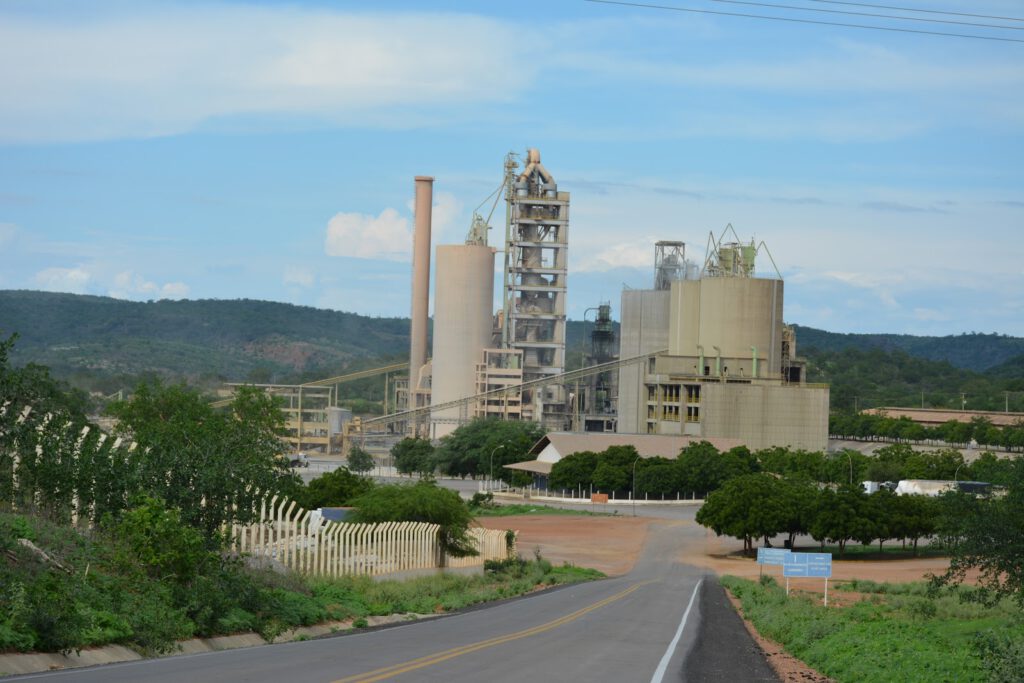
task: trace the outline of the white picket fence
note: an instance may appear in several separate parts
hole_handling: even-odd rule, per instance
[[[514,536],[510,548],[505,531],[476,528],[468,530],[480,555],[456,559],[443,553],[438,538],[440,527],[434,524],[411,522],[389,522],[373,524],[338,523],[323,519],[319,514],[301,508],[293,501],[276,496],[261,506],[259,522],[249,525],[232,525],[234,548],[241,553],[274,559],[290,569],[304,574],[334,577],[344,575],[381,575],[405,571],[443,567],[481,567],[485,560],[504,559],[515,553]]]

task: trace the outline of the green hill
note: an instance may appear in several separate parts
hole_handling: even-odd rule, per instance
[[[20,335],[11,360],[16,364],[33,362],[49,366],[54,375],[88,388],[117,390],[126,381],[149,374],[186,378],[193,381],[292,381],[340,373],[373,365],[369,362],[408,354],[408,321],[395,318],[376,318],[280,303],[250,300],[216,300],[133,302],[104,297],[30,291],[0,291],[0,336],[16,332]]]
[[[217,300],[134,302],[102,297],[28,291],[0,291],[0,336],[20,333],[12,358],[16,365],[33,362],[49,366],[55,375],[77,387],[109,393],[134,386],[140,378],[156,375],[213,387],[224,381],[291,382],[305,381],[376,366],[408,357],[408,318],[378,318],[267,301]],[[1010,397],[1011,407],[1024,403],[1024,339],[997,335],[970,334],[942,337],[872,334],[840,334],[799,326],[798,352],[809,359],[809,380],[832,383],[833,408],[889,404],[920,405],[923,390],[927,405],[959,407],[960,392],[968,393],[968,407],[999,409],[1005,405],[1005,391],[1018,392]],[[575,368],[593,322],[569,321],[566,359]],[[346,386],[345,395],[379,398],[378,379]]]
[[[995,334],[968,333],[939,337],[890,334],[855,334],[835,333],[794,324],[797,332],[798,353],[806,356],[809,349],[831,352],[853,349],[878,349],[889,352],[901,351],[910,356],[936,361],[947,361],[955,367],[979,371],[986,370],[1024,354],[1024,338]]]

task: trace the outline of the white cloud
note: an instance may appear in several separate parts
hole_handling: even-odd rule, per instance
[[[68,22],[56,14],[34,17],[11,14],[0,19],[0,63],[18,65],[18,69],[0,69],[0,90],[8,95],[0,112],[0,139],[15,141],[75,140],[167,135],[189,131],[211,119],[243,115],[301,114],[311,120],[386,125],[397,115],[420,116],[422,112],[395,113],[394,108],[507,101],[531,80],[536,61],[525,61],[508,70],[505,51],[495,47],[515,43],[515,27],[491,19],[460,14],[347,13],[328,9],[195,3],[170,8],[126,4],[113,14],[93,13],[89,18]]]
[[[306,288],[310,288],[314,286],[315,282],[315,275],[313,271],[308,268],[299,266],[287,266],[283,275],[283,284]]]
[[[81,265],[73,268],[50,267],[36,273],[33,279],[36,285],[45,291],[66,292],[80,294],[85,293],[92,276]]]
[[[356,213],[337,213],[328,223],[325,240],[325,251],[327,255],[372,259],[380,259],[396,261],[406,261],[410,259],[412,244],[412,233],[408,219],[400,215],[395,209],[386,208],[377,217]]]
[[[114,278],[114,285],[108,292],[109,296],[122,299],[133,299],[142,297],[164,299],[183,299],[189,295],[190,289],[187,285],[181,282],[171,282],[160,284],[148,280],[139,274],[129,270],[118,273]]]
[[[570,257],[570,270],[578,272],[602,272],[618,268],[634,268],[653,269],[653,244],[656,240],[652,238],[644,238],[632,242],[615,244],[596,250],[589,248],[587,244],[581,244],[578,250],[581,254],[579,258]]]

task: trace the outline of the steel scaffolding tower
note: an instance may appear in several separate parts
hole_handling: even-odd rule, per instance
[[[505,164],[507,213],[503,300],[502,344],[504,348],[523,350],[523,382],[561,374],[564,370],[565,350],[569,193],[558,191],[556,181],[541,163],[539,150],[529,149],[523,172],[516,175],[517,164],[510,154]],[[564,428],[567,416],[563,386],[547,385],[523,394],[524,418],[530,410],[530,416],[551,428]]]

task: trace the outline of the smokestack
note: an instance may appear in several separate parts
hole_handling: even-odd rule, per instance
[[[432,185],[435,178],[427,176],[415,176],[415,203],[414,207],[415,227],[413,245],[410,364],[409,373],[411,390],[416,389],[420,370],[426,362],[427,354],[427,335],[431,239]]]

